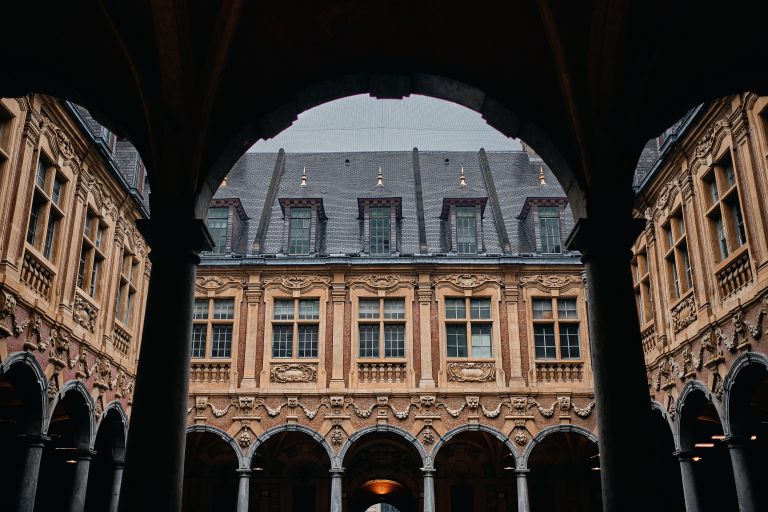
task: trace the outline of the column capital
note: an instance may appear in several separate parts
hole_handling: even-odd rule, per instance
[[[252,470],[248,468],[240,468],[235,471],[240,475],[240,478],[250,478],[252,473]]]
[[[39,434],[26,434],[22,436],[27,441],[27,446],[34,447],[44,447],[46,443],[52,439],[50,437],[45,435]]]
[[[122,460],[112,461],[112,468],[116,470],[121,469],[123,469],[125,465],[125,462]]]
[[[691,462],[693,457],[695,456],[695,452],[691,450],[677,450],[672,453],[680,462]]]
[[[194,253],[211,250],[214,246],[212,238],[203,220],[199,219],[188,219],[169,217],[154,217],[150,219],[137,219],[136,224],[139,231],[151,248],[151,254],[166,253],[182,254],[190,251]]]
[[[519,477],[527,477],[528,473],[530,473],[530,469],[524,468],[515,468],[514,473]]]
[[[427,468],[420,468],[421,471],[425,477],[432,477],[436,473],[436,469],[431,467]]]
[[[329,474],[330,473],[332,478],[341,478],[343,475],[345,468],[333,468],[329,470]]]
[[[740,448],[745,446],[749,441],[749,437],[744,435],[736,435],[732,434],[727,436],[725,440],[729,448]]]
[[[646,227],[646,219],[630,218],[623,219],[618,215],[611,218],[583,218],[579,219],[571,233],[565,242],[566,247],[570,250],[580,251],[583,255],[583,260],[609,258],[614,259],[618,253],[626,253],[627,259],[631,257],[630,248]]]

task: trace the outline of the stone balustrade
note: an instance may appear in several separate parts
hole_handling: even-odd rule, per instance
[[[49,297],[53,279],[53,273],[30,252],[25,252],[21,273],[21,280],[25,283],[36,293],[48,301]]]
[[[229,383],[231,370],[231,362],[192,362],[190,372],[190,382],[197,383]]]
[[[358,362],[358,381],[361,383],[389,383],[396,384],[405,383],[406,379],[406,362]]]
[[[582,382],[584,378],[584,363],[580,361],[569,362],[555,361],[538,361],[535,363],[536,371],[536,378],[537,382]]]
[[[129,349],[130,345],[131,337],[125,330],[120,327],[116,325],[114,331],[112,339],[112,343],[114,348],[120,353],[127,356]]]
[[[720,290],[721,298],[724,300],[741,289],[752,281],[752,273],[748,251],[744,250],[742,254],[734,259],[716,274],[716,279]]]
[[[643,348],[644,353],[647,354],[653,350],[656,346],[657,342],[657,338],[655,328],[653,325],[651,325],[641,332],[641,340]]]

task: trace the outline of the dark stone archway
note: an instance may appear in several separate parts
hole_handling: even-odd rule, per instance
[[[204,431],[190,431],[187,436],[184,470],[184,485],[182,501],[182,510],[186,512],[211,512],[219,510],[235,510],[237,500],[238,484],[237,470],[239,466],[238,456],[225,440],[215,433]]]
[[[91,462],[85,508],[86,512],[109,511],[113,498],[113,493],[119,490],[119,483],[116,489],[115,478],[121,477],[124,461],[127,423],[125,415],[116,403],[106,409],[99,423],[94,444],[94,454]]]

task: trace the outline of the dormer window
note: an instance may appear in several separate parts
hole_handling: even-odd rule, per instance
[[[447,251],[460,255],[474,255],[484,252],[484,244],[482,226],[483,213],[486,203],[486,198],[450,198],[444,199],[442,212],[440,217],[443,222],[444,237],[443,242]]]
[[[290,208],[289,239],[289,249],[288,253],[291,255],[307,255],[310,251],[311,227],[311,208]]]
[[[456,208],[456,228],[457,250],[458,254],[477,254],[476,224],[476,208],[464,206]]]
[[[539,206],[538,209],[540,229],[541,253],[561,253],[561,247],[560,210],[559,206]]]
[[[359,198],[358,202],[361,236],[363,243],[362,252],[375,256],[389,256],[399,251],[398,240],[398,223],[402,216],[401,209],[401,198],[397,197],[387,198]]]
[[[284,215],[282,253],[295,256],[310,255],[320,252],[323,240],[325,217],[322,199],[316,198],[311,199],[297,198],[281,198],[279,201]]]
[[[207,222],[207,226],[215,245],[211,252],[216,253],[223,254],[227,252],[227,239],[229,212],[229,208],[225,207],[210,207],[208,213]]]

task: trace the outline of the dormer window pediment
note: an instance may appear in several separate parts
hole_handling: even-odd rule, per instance
[[[375,256],[390,256],[400,251],[400,231],[399,227],[402,217],[402,201],[400,197],[392,197],[384,198],[376,197],[374,198],[358,198],[359,216],[361,223],[361,238],[363,242],[362,252]]]
[[[284,223],[283,228],[283,240],[281,253],[298,256],[305,255],[313,255],[322,252],[322,247],[323,236],[318,236],[318,232],[322,235],[327,218],[325,214],[322,198],[280,198],[279,201],[283,214]]]
[[[465,197],[461,198],[444,198],[440,217],[449,235],[443,238],[444,249],[453,254],[465,256],[474,255],[485,252],[485,248],[482,223],[485,208],[487,201],[487,197]]]

